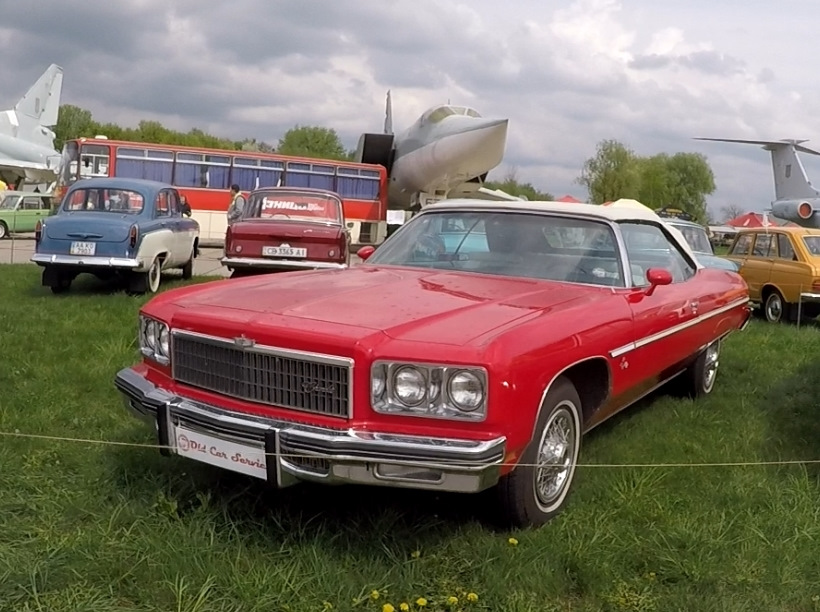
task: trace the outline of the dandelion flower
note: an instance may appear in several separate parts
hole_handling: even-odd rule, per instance
[[[378,590],[372,590],[370,594],[370,598],[375,601],[376,600],[378,600],[380,596],[380,594]]]
[[[473,603],[477,602],[479,598],[477,594],[473,592],[471,592],[467,594],[466,598],[469,602]]]
[[[423,607],[427,606],[427,600],[423,597],[419,597],[415,602],[418,607]]]
[[[449,596],[446,601],[448,605],[453,606],[457,605],[458,603],[458,598],[454,596]]]
[[[411,558],[416,559],[420,558],[421,554],[421,552],[420,550],[416,550],[411,553]]]
[[[402,612],[409,612],[410,608],[409,604],[402,602],[399,606],[399,610]]]
[[[327,612],[333,609],[333,604],[327,601],[324,601],[323,604],[323,610],[326,612]]]
[[[385,603],[382,607],[382,612],[395,612],[395,610],[394,606],[389,603]]]
[[[517,546],[519,543],[517,539],[513,537],[511,537],[508,539],[508,543],[513,546]]]

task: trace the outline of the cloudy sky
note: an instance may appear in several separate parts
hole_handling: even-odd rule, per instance
[[[385,92],[391,88],[396,130],[411,122],[428,107],[442,102],[474,106],[485,116],[511,119],[505,162],[490,175],[499,179],[513,167],[520,179],[557,194],[587,195],[574,179],[601,139],[616,138],[642,155],[686,151],[707,154],[719,187],[709,201],[713,212],[730,203],[749,210],[763,210],[774,196],[769,154],[755,146],[692,141],[697,136],[761,139],[815,139],[807,145],[820,148],[820,83],[815,58],[817,0],[557,0],[459,1],[423,0],[234,0],[225,3],[196,0],[0,0],[0,56],[4,61],[0,106],[10,108],[52,61],[64,67],[63,101],[89,109],[97,120],[135,126],[140,119],[156,119],[177,130],[198,127],[233,140],[252,137],[273,143],[294,124],[334,127],[350,149],[362,131],[379,131],[383,125]],[[803,156],[808,175],[820,182],[820,158]]]

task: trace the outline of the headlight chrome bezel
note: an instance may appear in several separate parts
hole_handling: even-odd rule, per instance
[[[153,360],[162,365],[170,365],[171,341],[171,336],[170,329],[168,325],[154,318],[143,315],[139,315],[138,341],[141,354],[145,357]]]
[[[377,360],[372,364],[370,377],[371,405],[374,411],[378,413],[472,422],[481,422],[487,419],[488,393],[488,376],[487,369],[481,366],[385,360]],[[397,390],[399,376],[409,371],[418,373],[419,386],[423,386],[423,395],[419,401],[405,402]],[[452,382],[460,377],[471,379],[474,385],[479,386],[480,400],[472,405],[456,401],[453,396]],[[411,384],[407,376],[405,378],[404,384]]]

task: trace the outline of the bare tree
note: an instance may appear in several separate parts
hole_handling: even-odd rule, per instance
[[[724,222],[728,221],[740,216],[744,213],[743,209],[739,206],[734,204],[731,204],[721,207],[720,211],[721,217],[721,221]]]

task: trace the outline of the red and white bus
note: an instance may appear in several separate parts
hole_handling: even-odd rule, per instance
[[[202,242],[223,242],[227,226],[227,209],[231,199],[229,189],[232,184],[238,184],[245,195],[255,188],[278,185],[321,188],[336,192],[342,198],[347,225],[354,245],[379,245],[386,236],[386,222],[388,181],[384,166],[351,162],[286,156],[275,154],[120,141],[99,137],[67,140],[63,148],[63,166],[55,191],[58,200],[75,180],[94,177],[116,177],[150,179],[172,184],[186,197],[193,213],[193,218],[200,223]]]

